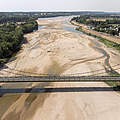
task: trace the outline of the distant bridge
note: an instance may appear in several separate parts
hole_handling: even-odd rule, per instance
[[[37,77],[25,76],[22,76],[18,77],[0,77],[0,82],[3,83],[19,82],[120,82],[120,77],[116,77],[115,75],[114,77],[108,76],[41,76]]]

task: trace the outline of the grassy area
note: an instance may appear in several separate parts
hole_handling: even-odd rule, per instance
[[[114,87],[118,86],[118,83],[116,82],[106,82],[109,86],[113,86]]]
[[[2,64],[7,62],[9,60],[6,58],[4,59],[0,59],[0,63],[2,63]]]
[[[115,48],[116,50],[120,50],[120,44],[113,42],[102,37],[97,36],[90,33],[88,33],[84,31],[83,31],[82,27],[79,27],[75,29],[82,32],[83,32],[83,33],[96,38],[101,42],[105,44],[107,47],[111,48]]]
[[[79,27],[78,27],[75,29],[87,35],[97,38],[100,42],[104,43],[107,47],[111,48],[115,48],[116,50],[120,50],[120,44],[116,43],[101,37],[94,35],[90,33],[85,32],[82,28],[81,26]],[[114,87],[114,90],[118,90],[119,89],[120,91],[120,86],[119,88],[120,84],[119,82],[106,82],[106,84],[108,84],[110,86]],[[119,74],[107,73],[111,76],[120,76]]]

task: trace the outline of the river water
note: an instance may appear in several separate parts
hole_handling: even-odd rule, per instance
[[[112,73],[119,74],[117,72],[113,70],[111,66],[109,61],[110,59],[110,55],[102,48],[100,43],[99,43],[98,39],[95,38],[93,41],[90,42],[94,43],[91,47],[101,53],[106,57],[105,61],[106,71],[108,73]],[[76,31],[76,26],[72,25],[69,21],[71,17],[55,17],[53,18],[39,18],[43,20],[46,19],[44,20],[49,19],[63,18],[67,18],[63,21],[63,24],[62,29],[66,31],[78,33],[76,34],[85,34],[81,32],[77,30]],[[48,26],[39,26],[38,29],[39,30],[46,28]]]

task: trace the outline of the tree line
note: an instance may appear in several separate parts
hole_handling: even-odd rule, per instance
[[[99,16],[94,17],[96,16],[92,17],[94,16],[81,16],[79,17],[73,17],[72,20],[77,22],[80,23],[87,25],[91,28],[95,30],[96,31],[100,32],[104,32],[114,36],[116,35],[119,36],[120,30],[120,18],[116,16],[117,17],[113,16],[115,17],[110,17],[110,16],[107,18],[103,17],[105,19],[104,21],[100,20],[102,18],[101,16],[97,17]],[[99,20],[97,20],[98,18]]]
[[[22,42],[24,38],[24,34],[27,33],[34,31],[32,30],[36,30],[38,29],[38,25],[36,21],[34,20],[28,19],[30,20],[28,20],[25,22],[21,24],[13,23],[13,20],[12,22],[10,21],[6,23],[6,22],[0,25],[0,64],[2,64],[6,62],[7,62],[7,61],[13,54],[13,53],[17,52],[20,48],[21,42]]]
[[[30,19],[29,18],[28,16],[9,16],[11,17],[7,16],[1,16],[0,19],[0,24],[6,23],[9,22],[25,22]]]

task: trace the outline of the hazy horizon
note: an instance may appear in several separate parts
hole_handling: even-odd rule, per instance
[[[21,1],[16,0],[12,0],[10,1],[6,0],[2,0],[0,3],[0,12],[31,12],[35,11],[40,12],[45,12],[52,11],[50,12],[56,11],[54,12],[61,11],[59,12],[68,11],[66,12],[71,11],[97,11],[104,12],[102,11],[107,12],[120,12],[119,6],[120,2],[119,0],[100,0],[102,1],[98,0],[83,0],[85,1],[81,0],[60,0],[62,1],[50,0],[52,1],[46,0],[43,1],[39,0],[19,0]]]

